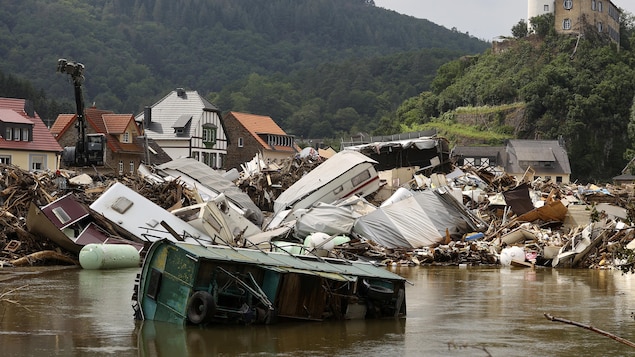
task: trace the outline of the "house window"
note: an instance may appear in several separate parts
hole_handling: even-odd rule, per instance
[[[124,165],[123,161],[119,161],[118,167],[119,175],[123,175]]]
[[[238,139],[238,147],[243,147],[244,145],[243,139],[244,138],[240,137]]]
[[[45,166],[46,161],[46,157],[43,155],[30,155],[30,163],[31,171],[41,170],[45,170],[46,168],[46,164]]]
[[[216,154],[212,154],[214,153],[210,154],[211,158],[211,164],[210,166],[215,169],[217,168],[217,159]]]
[[[561,176],[556,176],[556,182],[558,183],[562,183],[563,181],[563,177]]]
[[[573,1],[571,0],[564,0],[564,8],[567,10],[571,10],[573,5]]]
[[[10,165],[11,163],[11,156],[7,155],[0,155],[0,163],[3,164]]]
[[[603,6],[602,1],[598,1],[597,4],[597,11],[602,12],[603,12]]]
[[[20,141],[20,128],[14,128],[13,131],[13,140],[16,141]]]
[[[603,32],[603,24],[602,22],[598,22],[597,25],[598,32],[601,32],[599,33]]]
[[[22,128],[22,141],[29,141],[29,129],[27,128]]]
[[[592,0],[591,5],[593,11],[595,11],[597,9],[596,0]]]
[[[549,12],[549,5],[544,5],[543,10],[545,12]]]
[[[5,140],[12,140],[12,132],[13,134],[12,128],[7,128],[6,131],[5,136]]]
[[[222,168],[224,164],[225,159],[225,155],[223,154],[218,154],[218,168]]]
[[[571,28],[571,21],[568,17],[567,19],[564,19],[563,22],[562,26],[564,30],[570,30]]]
[[[134,174],[135,169],[135,166],[134,161],[130,161],[129,165],[130,165],[129,167],[131,175],[133,172]]]
[[[124,131],[123,137],[123,141],[121,142],[126,143],[130,143],[130,133],[126,131],[125,133]]]

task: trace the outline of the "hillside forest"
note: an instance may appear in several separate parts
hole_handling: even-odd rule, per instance
[[[58,57],[86,64],[85,96],[87,104],[122,113],[137,113],[177,87],[197,90],[223,111],[236,110],[271,116],[283,129],[301,140],[320,137],[336,146],[340,138],[362,132],[378,135],[435,129],[455,144],[499,145],[509,138],[565,139],[571,161],[573,178],[582,181],[602,181],[619,174],[634,155],[635,40],[633,18],[629,13],[622,14],[620,45],[613,44],[590,31],[579,37],[559,36],[553,30],[553,17],[534,18],[536,33],[528,34],[523,19],[511,31],[512,35],[492,44],[437,25],[376,7],[372,0],[238,0],[210,0],[191,2],[152,0],[69,0],[62,2],[47,0],[8,0],[0,9],[0,96],[30,98],[45,121],[53,120],[59,113],[73,112],[71,84],[54,72]]]

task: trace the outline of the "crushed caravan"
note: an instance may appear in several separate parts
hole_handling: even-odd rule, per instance
[[[205,246],[162,240],[153,243],[147,253],[133,295],[132,301],[136,319],[161,321],[179,324],[202,325],[221,323],[236,324],[270,324],[284,320],[309,320],[316,321],[373,318],[400,318],[406,315],[405,279],[383,268],[365,262],[296,255],[216,245]]]
[[[317,202],[332,203],[340,199],[353,196],[364,197],[377,191],[380,186],[379,176],[374,166],[376,161],[356,151],[343,151],[334,155],[301,178],[290,187],[279,195],[274,202],[274,214],[266,229],[275,228],[287,220],[290,212],[297,209],[309,208]]]
[[[94,214],[99,215],[112,224],[118,232],[128,239],[143,243],[149,243],[163,239],[186,242],[196,244],[214,244],[217,237],[211,237],[200,231],[194,227],[123,184],[117,182],[111,186],[97,199],[89,207]]]
[[[80,203],[73,194],[69,193],[42,207],[38,207],[35,203],[31,202],[26,219],[27,230],[39,237],[45,237],[71,253],[78,254],[84,246],[91,244],[126,244],[134,246],[137,251],[141,251],[145,245],[109,234],[106,230],[102,229],[87,207]]]

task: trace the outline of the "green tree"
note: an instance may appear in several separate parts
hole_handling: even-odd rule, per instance
[[[521,19],[517,24],[512,27],[511,31],[514,38],[518,39],[526,37],[528,34],[528,27],[527,22],[523,19]]]

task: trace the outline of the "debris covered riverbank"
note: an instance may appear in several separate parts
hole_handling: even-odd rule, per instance
[[[276,228],[283,233],[268,234],[268,239],[302,245],[322,254],[341,258],[370,260],[390,265],[495,265],[565,267],[603,269],[616,268],[627,270],[632,269],[635,232],[631,223],[633,215],[633,186],[556,184],[538,179],[532,182],[519,182],[504,173],[463,167],[445,174],[415,175],[406,183],[395,188],[383,179],[379,191],[365,197],[333,202],[334,210],[326,203],[304,210]],[[71,192],[83,205],[90,206],[115,182],[121,183],[168,211],[196,204],[200,194],[178,177],[168,180],[149,180],[147,176],[76,176],[71,172],[27,172],[10,165],[1,165],[0,170],[0,195],[2,228],[0,232],[0,262],[1,266],[75,264],[78,256],[63,249],[40,234],[33,234],[26,229],[25,223],[30,204],[44,206]],[[237,187],[247,194],[270,220],[276,197],[321,164],[323,159],[306,157],[287,161],[272,168],[255,170],[234,180]],[[316,231],[325,225],[315,215],[324,215],[341,226],[334,231],[323,229],[322,241],[316,241]],[[109,234],[119,236],[118,230],[111,226]],[[239,237],[235,239],[245,244],[249,237]],[[417,225],[425,227],[420,230],[409,228]]]

